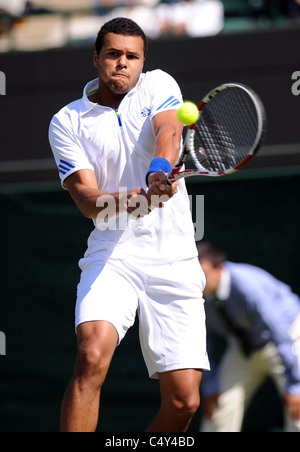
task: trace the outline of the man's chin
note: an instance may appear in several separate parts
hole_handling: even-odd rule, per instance
[[[111,89],[115,94],[119,95],[123,95],[129,92],[130,91],[130,87],[128,83],[125,83],[125,80],[116,80],[118,81],[114,81],[111,85]]]

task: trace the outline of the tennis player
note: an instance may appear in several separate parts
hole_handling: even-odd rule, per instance
[[[79,264],[82,271],[76,306],[76,328],[78,340],[78,353],[73,376],[64,396],[61,414],[61,431],[96,431],[98,420],[100,391],[116,348],[134,322],[138,312],[141,347],[150,378],[159,378],[161,393],[161,408],[147,431],[186,431],[193,416],[199,405],[199,387],[204,369],[209,369],[206,347],[205,315],[202,294],[205,284],[205,277],[197,258],[197,251],[194,241],[194,230],[184,181],[168,186],[166,176],[178,159],[181,146],[182,127],[176,117],[176,111],[183,101],[179,86],[170,75],[160,70],[143,73],[147,43],[145,35],[138,25],[129,19],[117,18],[105,24],[100,31],[96,43],[94,63],[99,76],[85,86],[83,98],[65,107],[53,118],[50,128],[50,141],[62,182],[83,214],[94,221],[96,227],[89,238],[87,252]]]
[[[287,432],[300,432],[300,299],[288,286],[262,269],[246,264],[227,262],[224,252],[208,242],[198,242],[198,249],[200,261],[207,278],[207,283],[204,293],[207,300],[206,307],[209,350],[211,349],[213,334],[228,338],[228,348],[219,365],[212,364],[212,372],[206,373],[202,388],[204,398],[203,409],[205,418],[201,428],[203,432],[241,432],[245,411],[258,388],[268,376],[272,377],[282,398],[285,414],[285,428]]]

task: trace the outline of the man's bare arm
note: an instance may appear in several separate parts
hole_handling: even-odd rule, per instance
[[[65,187],[69,192],[76,205],[86,218],[97,219],[98,215],[105,209],[105,204],[110,202],[113,196],[115,203],[115,210],[111,212],[112,216],[117,215],[121,212],[125,212],[132,213],[136,210],[139,197],[143,196],[147,198],[147,195],[142,188],[137,188],[128,192],[109,193],[101,190],[99,190],[95,174],[90,170],[80,170],[68,177],[64,182]],[[101,203],[99,203],[99,198],[101,198]],[[148,211],[144,213],[148,215]]]
[[[155,116],[153,120],[153,129],[156,140],[154,154],[154,158],[162,158],[167,159],[172,168],[176,163],[179,156],[183,126],[177,118],[176,110],[170,110],[172,111],[162,112]],[[172,186],[168,186],[166,176],[163,172],[151,173],[148,178],[149,194],[160,195],[164,194],[171,198],[177,191],[178,182],[173,183]]]
[[[172,167],[174,166],[178,159],[180,150],[183,126],[177,118],[177,110],[172,110],[157,114],[153,119],[153,129],[156,140],[154,154],[154,158],[160,157],[165,159],[169,161]]]

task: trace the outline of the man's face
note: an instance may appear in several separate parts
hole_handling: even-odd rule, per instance
[[[105,41],[99,55],[95,52],[94,59],[94,64],[98,71],[99,75],[100,89],[104,89],[109,91],[115,95],[123,95],[129,92],[137,84],[143,69],[144,61],[144,42],[142,38],[138,36],[125,36],[112,33],[108,33],[105,38]]]

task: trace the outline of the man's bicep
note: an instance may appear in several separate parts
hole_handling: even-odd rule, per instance
[[[72,198],[79,208],[82,210],[82,203],[85,198],[87,198],[89,193],[98,191],[98,186],[95,174],[92,170],[79,170],[64,180],[64,186],[69,192]]]
[[[97,207],[97,203],[100,196],[107,194],[104,192],[99,190],[95,173],[91,170],[79,170],[78,172],[74,173],[65,180],[65,185],[75,203],[84,216],[88,218],[96,219],[99,212],[99,208]]]
[[[83,188],[87,188],[98,189],[98,186],[95,174],[92,170],[80,170],[74,173],[70,176],[65,179],[64,181],[64,185],[68,191],[72,192],[73,191],[79,190]]]
[[[182,123],[178,120],[177,115],[177,110],[168,110],[170,111],[165,111],[157,114],[153,117],[152,124],[154,135],[157,136],[157,135],[162,128],[168,127],[173,130],[175,135],[180,139],[182,134],[183,128],[183,127]]]

